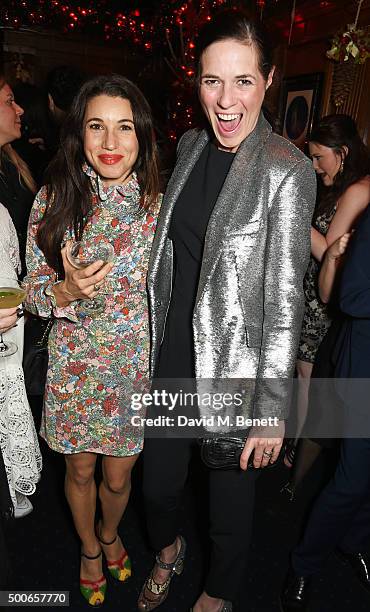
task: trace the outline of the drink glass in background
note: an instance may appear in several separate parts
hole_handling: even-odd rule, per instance
[[[19,281],[13,277],[12,278],[2,277],[0,284],[0,309],[5,309],[17,307],[22,303],[26,296],[26,291],[19,285]],[[13,342],[4,342],[3,333],[0,332],[0,358],[9,356],[17,352],[17,345]]]
[[[95,262],[101,260],[105,264],[113,261],[114,257],[114,248],[110,243],[102,240],[97,242],[89,241],[81,241],[69,243],[67,247],[67,259],[72,266],[78,269],[83,269]],[[104,298],[97,296],[93,298],[79,301],[79,311],[89,316],[93,316],[104,311]]]

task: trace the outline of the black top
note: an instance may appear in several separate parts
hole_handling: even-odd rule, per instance
[[[26,272],[25,261],[26,242],[28,222],[34,198],[34,194],[25,186],[22,180],[19,176],[17,168],[3,155],[1,156],[0,177],[0,203],[6,207],[11,217],[17,233],[19,244],[20,254],[22,265],[22,279]]]
[[[192,316],[196,298],[203,253],[204,242],[209,219],[219,194],[234,158],[233,154],[218,149],[215,145],[210,143],[205,148],[193,169],[175,205],[170,226],[169,235],[173,242],[174,256],[173,282],[171,300],[167,318],[164,338],[161,348],[156,374],[160,378],[193,378],[195,374],[192,322]]]

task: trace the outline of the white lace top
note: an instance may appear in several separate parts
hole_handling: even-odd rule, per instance
[[[13,341],[18,345],[18,351],[13,355],[0,358],[0,446],[4,461],[12,502],[16,504],[15,491],[31,496],[35,490],[35,486],[39,479],[42,466],[42,460],[32,416],[26,394],[22,366],[23,344],[23,330],[24,322],[23,318],[18,321],[17,326],[3,334],[5,340]],[[13,278],[15,287],[17,283],[17,272],[20,268],[20,262],[17,235],[8,212],[4,206],[0,203],[0,285],[9,284],[9,278]]]

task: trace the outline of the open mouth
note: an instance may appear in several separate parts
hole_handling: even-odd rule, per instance
[[[242,117],[242,113],[232,114],[217,113],[216,115],[221,131],[228,134],[232,133],[236,131],[241,121]]]

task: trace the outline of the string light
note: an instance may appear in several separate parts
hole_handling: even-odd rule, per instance
[[[68,33],[73,36],[79,33],[86,33],[103,38],[111,43],[115,41],[124,41],[141,52],[150,54],[150,58],[155,57],[156,53],[164,59],[174,77],[172,88],[174,95],[170,97],[169,115],[173,121],[169,134],[170,140],[175,140],[177,135],[194,124],[193,111],[191,104],[195,66],[196,41],[200,28],[207,22],[211,21],[214,14],[222,8],[245,7],[245,0],[162,0],[157,2],[147,3],[146,7],[132,7],[133,2],[105,0],[52,0],[48,3],[43,0],[22,0],[18,2],[11,0],[2,0],[0,7],[0,23],[15,29],[30,26],[45,28]],[[261,17],[267,3],[273,4],[278,0],[253,0],[255,8]],[[119,4],[119,10],[114,8]]]

